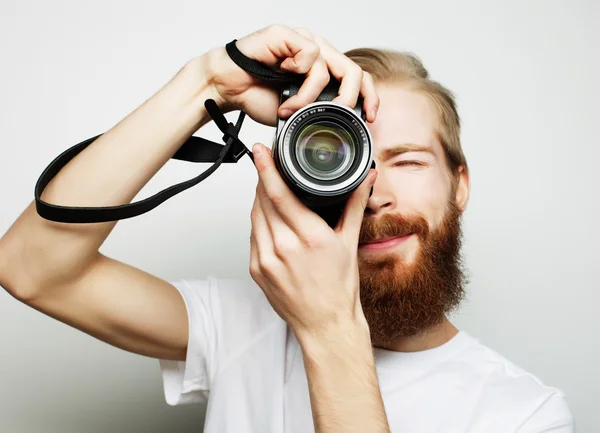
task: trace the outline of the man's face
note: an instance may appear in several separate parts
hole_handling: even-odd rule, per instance
[[[463,295],[463,274],[460,267],[460,214],[466,204],[468,193],[468,177],[463,173],[454,189],[443,149],[435,132],[438,126],[437,115],[426,95],[398,85],[384,84],[376,86],[381,102],[376,121],[368,126],[373,137],[378,176],[368,203],[361,231],[358,255],[361,284],[361,303],[371,330],[373,344],[384,346],[399,338],[417,334],[441,322],[447,312],[458,304]]]

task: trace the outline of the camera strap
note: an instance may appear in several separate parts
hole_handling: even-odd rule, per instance
[[[195,178],[173,185],[143,200],[123,205],[99,207],[79,207],[55,205],[41,200],[41,195],[49,183],[66,164],[103,134],[100,134],[85,140],[66,150],[51,162],[42,173],[35,186],[36,211],[42,217],[48,220],[66,223],[94,223],[114,221],[135,217],[151,210],[175,195],[199,183],[215,172],[222,163],[234,163],[247,154],[254,163],[253,154],[238,136],[246,114],[241,111],[235,125],[227,121],[225,117],[214,100],[206,99],[205,106],[209,115],[223,134],[224,145],[192,135],[173,155],[171,159],[200,163],[214,163],[207,169]],[[226,50],[229,56],[241,69],[262,80],[273,83],[289,83],[303,80],[302,76],[292,73],[276,71],[249,57],[240,52],[235,39],[226,45]]]

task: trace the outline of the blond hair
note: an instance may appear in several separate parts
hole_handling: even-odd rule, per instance
[[[370,73],[375,83],[405,83],[422,92],[429,98],[439,117],[439,128],[436,132],[444,150],[448,164],[455,181],[460,165],[468,170],[466,159],[462,150],[460,139],[460,131],[461,121],[457,111],[454,94],[439,83],[430,79],[429,73],[419,58],[412,53],[397,51],[389,49],[365,48],[356,48],[343,53],[361,67],[365,71]]]

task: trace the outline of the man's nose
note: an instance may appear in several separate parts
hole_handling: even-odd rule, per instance
[[[370,215],[377,215],[377,214],[389,211],[395,206],[395,202],[393,193],[381,172],[380,172],[372,188],[372,193],[368,200],[365,212]]]

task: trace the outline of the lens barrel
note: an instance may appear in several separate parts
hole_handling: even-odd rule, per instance
[[[320,96],[322,100],[309,104],[296,112],[287,120],[279,119],[276,136],[272,151],[276,166],[285,181],[303,203],[320,215],[333,227],[338,221],[348,197],[364,180],[373,164],[373,152],[372,139],[364,118],[360,104],[353,109],[330,101],[338,94]]]

